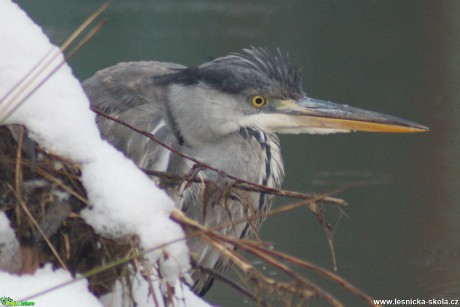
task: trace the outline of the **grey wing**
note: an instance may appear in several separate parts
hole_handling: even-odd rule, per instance
[[[166,75],[185,68],[179,65],[155,62],[134,62],[120,64],[100,71],[83,83],[83,87],[93,106],[102,111],[118,118],[141,130],[154,134],[156,138],[174,148],[181,150],[186,149],[179,144],[168,118],[167,101],[167,89],[160,84],[152,84],[152,77]],[[164,171],[182,174],[187,173],[194,164],[190,161],[183,159],[144,136],[118,123],[99,116],[98,121],[99,129],[105,138],[135,162],[141,168]],[[201,222],[207,227],[212,228],[224,225],[231,221],[241,221],[249,212],[247,207],[241,208],[242,204],[257,203],[257,197],[241,191],[234,193],[225,192],[228,197],[223,208],[221,199],[207,199],[202,194],[204,190],[202,184],[194,183],[181,193],[173,188],[167,191],[179,207],[190,217]],[[220,271],[228,267],[230,262],[207,243],[198,238],[192,238],[188,242],[193,257],[200,265]],[[194,281],[193,290],[198,293],[205,293],[212,283],[212,277],[205,273],[194,271],[193,276]],[[242,223],[219,228],[221,233],[239,238],[246,232],[250,234],[252,230],[246,224]],[[219,178],[218,174],[208,170],[204,170],[199,173],[206,179],[217,182],[216,189],[220,185],[225,186],[225,179]],[[222,195],[222,191],[218,190],[208,193],[212,195]],[[204,219],[202,208],[207,208]],[[251,201],[246,201],[255,198]]]
[[[86,93],[90,100],[92,105],[103,111],[111,114],[123,112],[133,108],[147,103],[162,104],[166,97],[165,88],[162,86],[154,85],[152,81],[154,77],[158,77],[171,74],[187,67],[178,64],[149,61],[142,62],[125,62],[99,71],[93,76],[83,82],[83,86]]]
[[[153,82],[153,78],[170,74],[185,68],[184,66],[169,63],[153,62],[129,62],[118,64],[100,71],[90,78],[83,82],[83,88],[90,100],[92,106],[102,111],[118,118],[141,130],[151,132],[161,141],[177,149],[178,143],[169,126],[165,110],[167,102],[167,89],[162,85],[158,85]],[[148,138],[120,124],[98,115],[97,122],[103,137],[133,160],[141,168],[160,170],[166,170],[171,158],[171,152]]]

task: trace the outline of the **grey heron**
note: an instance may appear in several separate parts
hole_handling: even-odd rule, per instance
[[[281,186],[284,176],[284,168],[277,134],[326,133],[357,131],[386,132],[422,132],[429,129],[425,126],[395,117],[307,97],[302,87],[300,73],[281,52],[274,54],[265,49],[253,47],[192,67],[160,62],[133,62],[121,63],[98,72],[83,83],[85,91],[94,107],[120,119],[139,129],[149,132],[164,143],[177,150],[206,163],[228,174],[250,182],[276,188]],[[209,227],[228,224],[220,232],[239,238],[253,237],[264,218],[258,218],[255,223],[240,223],[233,225],[229,222],[247,218],[256,213],[261,214],[270,208],[273,198],[270,194],[233,190],[226,194],[223,202],[216,197],[203,197],[204,190],[199,183],[193,183],[184,192],[172,187],[167,191],[178,207],[190,217]],[[194,167],[193,162],[173,153],[144,136],[105,118],[98,116],[98,125],[103,136],[134,161],[140,168],[186,174]],[[207,244],[196,238],[188,241],[193,260],[202,266],[219,271],[229,267],[229,261]],[[196,270],[193,274],[193,291],[203,295],[212,284],[212,276]],[[227,180],[218,173],[207,169],[199,171],[203,178],[223,184]],[[218,193],[215,189],[207,194]]]

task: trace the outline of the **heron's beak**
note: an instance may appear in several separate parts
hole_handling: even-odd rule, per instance
[[[359,131],[376,132],[399,133],[424,132],[430,129],[427,127],[410,121],[379,113],[351,107],[347,105],[342,105],[306,97],[297,101],[291,100],[281,100],[275,107],[277,113],[287,115],[291,123],[291,128],[299,131],[291,131],[294,133],[304,132],[323,133],[336,132]],[[289,128],[285,126],[282,132],[289,133]]]

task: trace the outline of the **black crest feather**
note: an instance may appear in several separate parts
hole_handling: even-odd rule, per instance
[[[176,75],[173,82],[191,85],[201,81],[219,90],[234,94],[249,92],[269,95],[281,98],[298,98],[304,95],[302,88],[300,70],[293,66],[288,56],[283,56],[278,49],[277,55],[275,55],[265,48],[252,47],[248,49],[244,49],[239,53],[233,53],[223,57],[218,58],[195,67],[185,69]]]

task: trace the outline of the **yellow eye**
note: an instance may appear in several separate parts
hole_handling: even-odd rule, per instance
[[[260,108],[264,106],[266,103],[266,98],[264,96],[256,95],[251,97],[251,102],[256,108]]]

